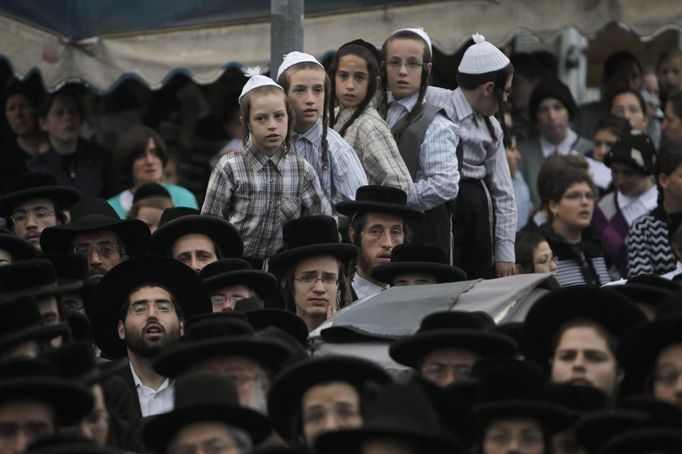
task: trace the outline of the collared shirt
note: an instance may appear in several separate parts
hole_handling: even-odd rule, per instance
[[[334,205],[340,201],[354,200],[357,188],[368,184],[366,175],[361,163],[352,147],[335,131],[329,127],[327,132],[328,154],[329,164],[323,165],[322,161],[322,120],[320,119],[309,130],[301,134],[293,133],[293,147],[297,155],[304,158],[317,172],[322,188],[328,200]]]
[[[682,274],[682,262],[678,261],[675,269],[674,270],[661,275],[660,277],[664,279],[671,280],[675,277],[680,274]]]
[[[492,197],[495,217],[494,249],[495,261],[502,262],[515,262],[514,243],[517,221],[516,206],[513,185],[504,147],[502,130],[496,118],[490,116],[498,141],[493,141],[482,116],[475,113],[459,88],[453,91],[436,87],[428,87],[426,97],[427,102],[443,108],[448,116],[459,127],[458,134],[463,143],[463,155],[462,178],[485,179]]]
[[[385,121],[381,117],[375,108],[368,106],[346,130],[343,137],[355,150],[365,170],[369,184],[389,186],[399,188],[408,193],[412,190],[413,182],[409,172],[401,156],[393,136]],[[357,108],[337,109],[337,119],[334,129],[338,132],[355,112]]]
[[[566,136],[563,141],[558,144],[553,144],[548,141],[544,135],[540,135],[539,139],[543,155],[543,156],[547,157],[554,154],[567,155],[574,151],[572,146],[578,138],[577,134],[569,128],[568,128]]]
[[[456,126],[443,114],[439,112],[433,119],[427,128],[419,153],[419,169],[416,174],[413,190],[408,195],[408,205],[419,210],[429,210],[456,198],[459,187],[459,175],[456,151],[459,139]],[[418,91],[412,95],[395,101],[389,94],[389,105],[387,113],[387,124],[393,129],[415,106],[419,96]]]
[[[380,292],[386,288],[378,285],[362,277],[357,273],[353,276],[352,285],[353,289],[358,298],[358,301],[365,299],[376,294]]]
[[[529,188],[521,172],[518,170],[512,178],[517,206],[517,232],[525,226],[529,219],[533,206],[530,196]]]
[[[616,199],[619,207],[628,225],[631,226],[635,219],[651,211],[657,206],[658,194],[658,187],[655,185],[641,195],[633,197],[627,196],[618,191]]]
[[[244,256],[263,260],[274,254],[282,245],[282,228],[285,222],[304,216],[324,214],[331,215],[331,207],[323,192],[315,170],[304,159],[282,149],[270,157],[256,150],[250,143],[245,150],[231,152],[222,157],[210,178],[201,214],[213,215],[226,219],[236,227],[244,241]]]
[[[169,412],[173,410],[174,406],[174,396],[175,382],[167,378],[156,391],[155,390],[143,384],[140,378],[136,373],[132,363],[129,363],[136,389],[141,411],[142,417],[146,417]]]

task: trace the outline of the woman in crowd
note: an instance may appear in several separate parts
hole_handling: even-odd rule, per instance
[[[161,184],[169,193],[174,206],[180,207],[199,208],[195,197],[190,191],[183,187],[164,182],[164,168],[168,160],[168,154],[165,142],[156,131],[144,126],[134,126],[119,138],[115,155],[122,158],[121,172],[125,180],[129,182],[131,187],[108,200],[109,204],[113,207],[121,218],[125,218],[132,207],[135,193],[140,186],[147,183],[154,183]]]

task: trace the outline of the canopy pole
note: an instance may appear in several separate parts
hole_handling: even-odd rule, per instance
[[[283,55],[292,51],[303,51],[303,32],[304,0],[271,0],[271,46],[270,69],[272,79],[276,78],[276,73],[278,68],[283,60]]]

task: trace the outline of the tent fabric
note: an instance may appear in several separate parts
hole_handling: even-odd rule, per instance
[[[125,78],[137,78],[153,89],[161,87],[175,72],[182,71],[201,84],[213,82],[230,66],[267,65],[270,55],[269,0],[253,0],[247,3],[230,0],[147,0],[143,2],[128,0],[42,0],[27,2],[23,0],[4,0],[0,6],[0,55],[9,61],[16,75],[22,79],[33,71],[41,72],[46,88],[53,91],[66,82],[74,80],[85,81],[98,92],[108,92]],[[475,32],[483,33],[493,44],[503,44],[521,30],[529,30],[546,41],[571,25],[588,37],[614,21],[623,24],[646,40],[667,29],[682,29],[682,9],[679,0],[508,0],[395,1],[361,0],[337,1],[307,2],[304,26],[304,51],[318,56],[353,38],[362,38],[379,46],[392,31],[402,27],[423,26],[441,51],[452,53]]]

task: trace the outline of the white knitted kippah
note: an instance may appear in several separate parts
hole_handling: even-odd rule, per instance
[[[486,41],[484,36],[480,34],[473,34],[472,38],[475,42],[465,52],[458,69],[459,73],[470,74],[481,74],[499,70],[507,66],[511,62],[507,56],[491,43]]]
[[[282,73],[292,66],[297,64],[307,62],[316,64],[320,66],[320,68],[324,69],[323,65],[313,56],[309,54],[296,51],[294,51],[284,55],[283,61],[278,70],[277,75],[277,79],[279,79]]]
[[[423,39],[427,44],[430,52],[432,55],[432,44],[429,35],[425,32],[423,28],[419,27],[420,28],[404,28],[394,31],[391,36],[392,36],[400,32],[404,32],[406,31],[411,32],[417,35]]]
[[[246,70],[245,76],[250,78],[249,79],[246,84],[245,84],[239,97],[239,101],[248,93],[252,90],[264,86],[273,86],[278,88],[284,92],[283,88],[269,77],[261,74],[261,68],[257,66],[255,67],[251,67]]]

